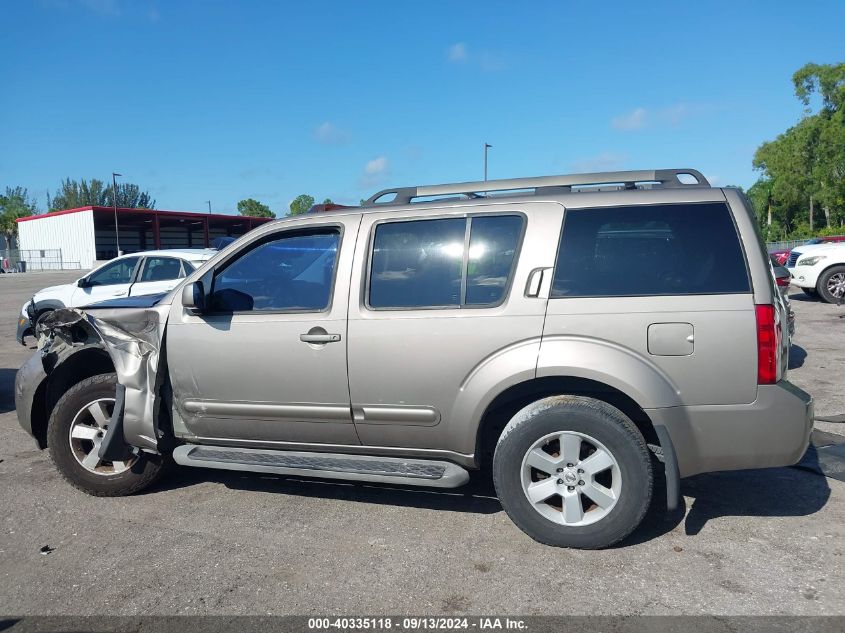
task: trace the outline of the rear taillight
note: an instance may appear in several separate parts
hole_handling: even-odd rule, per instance
[[[775,384],[777,380],[777,337],[775,319],[775,309],[773,305],[756,305],[756,312],[758,365],[758,384]]]
[[[777,286],[782,287],[788,287],[790,284],[790,278],[786,277],[776,277],[776,282]]]

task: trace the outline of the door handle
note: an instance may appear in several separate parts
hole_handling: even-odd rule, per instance
[[[529,298],[540,298],[541,290],[542,290],[546,272],[552,269],[548,267],[534,268],[529,274],[524,295]]]
[[[342,339],[340,334],[322,333],[308,333],[304,334],[300,334],[300,342],[322,344],[333,342],[338,342]]]

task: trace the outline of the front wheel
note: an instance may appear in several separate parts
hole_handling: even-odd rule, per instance
[[[493,465],[494,484],[502,506],[517,526],[537,541],[548,545],[592,549],[610,546],[629,534],[639,525],[649,506],[653,487],[653,476],[650,456],[643,436],[627,416],[608,403],[581,396],[554,396],[535,402],[521,410],[506,426],[497,444]]]
[[[819,294],[823,300],[829,303],[838,303],[845,299],[845,266],[841,265],[831,267],[822,274],[818,281],[817,288]]]
[[[98,375],[82,380],[63,395],[54,408],[48,423],[48,445],[51,458],[59,473],[73,486],[93,496],[118,496],[129,495],[140,491],[154,483],[161,475],[163,463],[160,457],[140,452],[130,455],[123,461],[104,461],[99,458],[98,451],[107,430],[114,407],[117,379],[114,373]]]

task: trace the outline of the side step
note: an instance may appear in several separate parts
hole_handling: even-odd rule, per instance
[[[328,453],[283,451],[199,445],[182,445],[173,450],[173,459],[180,465],[231,470],[309,476],[326,478],[449,488],[461,486],[469,480],[469,473],[463,468],[453,463],[442,461]]]

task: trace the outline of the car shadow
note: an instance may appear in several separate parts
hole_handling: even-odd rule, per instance
[[[472,473],[468,484],[458,488],[449,489],[312,478],[284,475],[219,470],[187,467],[175,467],[154,487],[149,489],[148,493],[191,486],[210,481],[222,484],[228,489],[350,501],[360,503],[382,504],[415,508],[484,514],[493,514],[502,510],[490,480],[477,473]]]
[[[815,447],[810,446],[799,466],[792,467],[723,472],[698,475],[684,480],[682,490],[685,495],[694,499],[685,521],[685,534],[697,535],[710,520],[725,516],[770,517],[791,517],[808,516],[820,510],[828,501],[831,491],[826,477],[821,474]]]
[[[0,368],[0,414],[9,412],[15,410],[14,395],[14,387],[15,377],[17,372],[17,368]]]
[[[790,301],[806,302],[813,303],[818,303],[822,302],[821,299],[816,296],[811,296],[801,291],[794,293],[789,293],[789,297]]]
[[[639,528],[613,548],[625,548],[645,543],[665,535],[683,524],[685,535],[692,536],[699,534],[708,521],[722,517],[738,516],[765,517],[805,516],[815,513],[825,505],[830,495],[830,489],[825,477],[812,471],[816,450],[811,446],[800,468],[778,468],[703,474],[682,480],[682,498],[677,509],[670,512],[666,509],[665,481],[661,473],[657,473],[652,501]],[[443,489],[362,482],[317,479],[291,476],[183,467],[174,467],[167,477],[142,495],[197,485],[209,481],[221,484],[232,490],[321,498],[371,504],[490,515],[503,511],[492,484],[489,473],[473,472],[468,485],[453,489]]]
[[[793,343],[790,347],[788,361],[788,369],[794,369],[802,367],[807,356],[807,353],[805,349]]]

